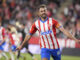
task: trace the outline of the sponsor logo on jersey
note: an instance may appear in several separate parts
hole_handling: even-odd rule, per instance
[[[52,33],[52,31],[50,29],[49,31],[43,32],[41,32],[41,35],[44,35]]]

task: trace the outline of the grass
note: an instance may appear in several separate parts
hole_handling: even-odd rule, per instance
[[[80,57],[74,56],[63,56],[62,54],[61,60],[80,60]],[[25,56],[26,60],[32,60],[32,58],[29,54],[25,53],[20,55]],[[35,58],[36,56],[37,60],[41,60],[41,56],[36,54],[35,53]],[[0,60],[6,60],[3,56]],[[24,60],[24,59],[20,57],[20,59],[18,60]],[[7,54],[10,59],[10,56],[8,52]],[[52,58],[49,60],[54,60]],[[15,60],[16,60],[16,59],[15,58]]]

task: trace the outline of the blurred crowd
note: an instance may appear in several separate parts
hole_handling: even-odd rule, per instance
[[[67,0],[0,0],[0,22],[2,22],[2,26],[7,27],[9,27],[10,28],[12,32],[19,33],[19,32],[23,33],[24,30],[25,33],[29,33],[28,32],[30,28],[30,27],[34,21],[38,18],[37,7],[41,4],[46,4],[48,8],[48,13],[47,11],[48,17],[53,17],[61,22],[61,23],[64,27],[66,29],[72,33],[76,38],[80,39],[80,27],[79,29],[80,25],[80,1],[78,0],[74,1],[76,0],[73,0],[72,4],[64,8],[64,9],[63,13],[62,11],[59,17],[57,17],[57,11],[59,11],[59,8],[62,6],[60,5],[66,1]],[[60,31],[57,31],[57,37],[62,38],[67,38],[67,37],[63,35]]]
[[[72,4],[69,5],[65,7],[63,12],[61,12],[61,14],[59,18],[60,21],[61,19],[61,22],[66,30],[68,30],[71,34],[72,32],[72,35],[79,39],[80,39],[80,0],[73,0]],[[60,34],[59,37],[62,37],[65,38],[63,37],[68,38],[64,36],[66,35],[64,35],[60,32],[58,33]]]

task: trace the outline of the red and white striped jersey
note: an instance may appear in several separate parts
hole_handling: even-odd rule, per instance
[[[43,21],[40,19],[39,19],[33,23],[32,27],[31,28],[29,33],[32,34],[33,34],[38,30],[40,34],[40,47],[43,48],[53,49],[57,49],[60,48],[59,45],[58,41],[56,37],[56,28],[62,27],[61,26],[55,19],[51,18],[48,18],[44,21]]]
[[[5,35],[5,27],[4,29],[1,25],[0,28],[0,40],[3,40]]]
[[[7,44],[8,43],[10,42],[11,45],[15,45],[14,42],[13,38],[11,33],[6,33],[5,36],[6,40],[5,38]]]

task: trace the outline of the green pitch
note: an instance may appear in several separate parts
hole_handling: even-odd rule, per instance
[[[62,59],[60,60],[80,60],[80,57],[74,56],[63,56],[62,54]],[[25,60],[32,60],[32,58],[29,54],[25,53],[24,54],[20,54],[25,57]],[[41,56],[40,55],[36,55],[34,56],[38,59],[36,60],[41,60]],[[6,60],[3,56],[0,60]],[[20,59],[18,60],[24,60],[24,59],[20,57]],[[8,52],[7,54],[10,59],[10,56]],[[52,58],[49,60],[54,60]],[[15,60],[16,60],[16,56],[15,55]]]

